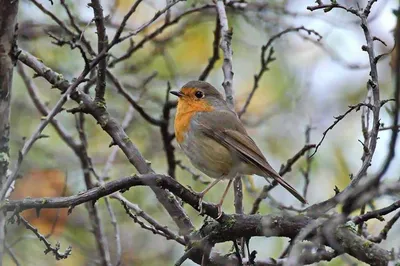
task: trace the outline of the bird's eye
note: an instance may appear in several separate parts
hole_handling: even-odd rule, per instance
[[[198,98],[199,99],[204,97],[204,96],[203,92],[199,91],[196,91],[195,94],[196,98]]]

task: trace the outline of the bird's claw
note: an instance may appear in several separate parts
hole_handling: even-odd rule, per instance
[[[216,205],[218,210],[218,215],[216,219],[217,221],[220,217],[221,219],[222,213],[223,215],[222,208],[222,204],[218,204]]]
[[[198,196],[200,197],[198,203],[199,211],[199,215],[203,215],[204,214],[203,210],[204,212],[203,208],[203,204],[202,206],[203,201],[203,197],[202,196]]]
[[[203,215],[204,213],[203,214],[203,209],[202,205],[204,194],[200,192],[196,192],[191,186],[188,186],[189,191],[199,197],[198,205],[199,211],[199,215]]]

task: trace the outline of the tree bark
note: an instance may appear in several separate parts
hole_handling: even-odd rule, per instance
[[[5,182],[9,168],[9,146],[10,124],[11,90],[12,84],[13,68],[14,64],[10,54],[12,47],[14,36],[16,20],[18,9],[18,0],[0,0],[0,188]],[[4,245],[5,235],[4,228],[5,222],[3,212],[0,215],[0,266],[2,265],[4,250]]]

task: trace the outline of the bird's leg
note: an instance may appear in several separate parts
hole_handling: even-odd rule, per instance
[[[203,212],[202,207],[202,202],[204,197],[207,192],[219,182],[223,179],[221,178],[217,178],[219,179],[216,179],[206,187],[203,191],[199,192],[191,191],[199,197],[199,201],[198,203],[200,214],[204,213]]]
[[[222,215],[222,205],[229,189],[233,181],[233,179],[230,179],[224,192],[220,201],[217,205],[218,209],[218,215],[217,219],[219,219]]]

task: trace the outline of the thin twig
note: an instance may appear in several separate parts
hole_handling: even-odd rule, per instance
[[[381,231],[378,236],[372,237],[368,237],[368,240],[375,243],[379,243],[386,239],[388,234],[390,230],[400,217],[400,211],[393,216]]]
[[[58,16],[54,14],[37,1],[35,0],[30,0],[33,4],[45,14],[47,15],[54,21],[64,30],[65,30],[68,34],[73,35],[75,34],[66,26],[64,22],[60,20]]]
[[[214,33],[214,40],[212,45],[213,49],[213,52],[212,57],[208,60],[208,64],[207,65],[200,75],[198,79],[198,80],[202,81],[206,80],[211,71],[218,60],[220,58],[219,53],[219,46],[221,35],[221,28],[219,20],[218,15],[216,17],[216,21]]]
[[[104,166],[102,173],[100,176],[100,181],[102,182],[106,178],[107,178],[115,159],[118,151],[119,151],[119,147],[117,146],[113,146],[111,151]],[[133,119],[133,117],[135,109],[131,106],[129,106],[129,108],[124,117],[121,126],[122,126],[125,131]]]
[[[192,178],[196,181],[200,181],[202,184],[206,184],[206,185],[210,183],[210,181],[204,180],[202,176],[201,175],[194,172],[188,167],[185,165],[179,160],[178,160],[175,162],[177,166],[178,166],[183,170],[191,174]]]
[[[131,7],[127,13],[124,17],[117,30],[115,34],[114,40],[115,39],[119,39],[123,31],[126,26],[128,20],[131,16],[136,10],[139,5],[143,0],[137,0]]]
[[[107,76],[111,81],[114,85],[119,93],[122,94],[125,98],[140,115],[148,122],[153,125],[158,126],[162,125],[165,121],[161,119],[158,119],[153,117],[149,114],[135,101],[133,97],[123,86],[119,81],[117,77],[114,75],[108,70],[107,71]]]
[[[116,64],[130,58],[131,55],[138,50],[143,47],[143,45],[152,40],[166,29],[171,26],[177,23],[184,17],[196,12],[199,12],[205,9],[207,9],[212,7],[214,6],[208,4],[203,6],[187,10],[187,11],[177,16],[173,19],[168,21],[165,21],[161,26],[142,38],[137,44],[132,43],[131,41],[131,45],[123,55],[117,58],[110,62],[110,67],[112,67]]]
[[[310,175],[312,160],[311,153],[311,149],[309,149],[306,153],[306,167],[305,169],[301,169],[302,174],[305,180],[303,192],[303,197],[306,198],[309,185],[310,181]],[[311,125],[310,125],[306,127],[305,136],[305,146],[310,145],[310,138],[312,128]]]
[[[141,41],[134,45],[132,44],[123,55],[113,60],[109,63],[109,66],[112,67],[121,62],[129,58],[135,52],[141,48],[145,44],[149,41],[153,39],[160,34],[166,29],[171,26],[177,23],[184,17],[196,12],[199,12],[205,9],[211,8],[214,6],[208,4],[203,6],[191,9],[190,9],[175,17],[175,19],[168,21],[170,22],[165,22],[164,24],[147,35],[145,35]]]
[[[180,244],[186,245],[186,241],[174,233],[169,229],[165,226],[160,225],[157,221],[146,213],[135,204],[132,203],[125,198],[119,193],[115,193],[110,197],[120,201],[120,202],[124,207],[130,217],[143,228],[157,234],[161,235],[166,238],[174,240]],[[139,220],[137,216],[141,217],[151,225],[149,226],[143,223]],[[136,213],[134,214],[131,213],[130,210],[134,211]]]
[[[363,46],[362,49],[367,52],[371,69],[370,74],[371,79],[368,82],[368,88],[372,89],[373,103],[372,113],[373,115],[372,128],[369,134],[369,138],[368,153],[365,157],[362,165],[358,172],[352,180],[350,185],[355,186],[366,174],[367,170],[371,164],[372,160],[376,147],[378,138],[380,115],[380,110],[381,106],[380,95],[379,80],[378,76],[377,63],[375,60],[375,51],[374,51],[372,35],[370,33],[367,20],[369,13],[370,8],[371,8],[374,1],[369,1],[366,8],[364,9],[364,13],[360,14],[361,23],[361,27],[364,33],[366,41],[366,45]]]
[[[373,108],[372,105],[364,103],[360,103],[356,105],[351,105],[347,108],[349,108],[344,114],[340,115],[334,117],[335,120],[332,125],[329,126],[323,133],[323,135],[321,139],[316,146],[314,152],[309,156],[314,156],[318,150],[325,138],[328,132],[329,131],[333,129],[336,125],[350,113],[354,110],[358,111],[363,107]]]
[[[179,2],[184,0],[174,0],[176,1],[171,1],[164,9],[157,11],[155,15],[148,21],[140,26],[135,30],[126,35],[119,38],[120,41],[123,41],[132,37],[136,35],[145,29],[151,24],[155,21],[163,14],[166,12],[172,7]]]
[[[36,108],[42,116],[47,116],[50,111],[40,98],[38,94],[38,89],[32,79],[28,77],[27,73],[26,73],[23,65],[21,62],[17,62],[17,68],[18,72],[24,82],[30,96]],[[53,118],[50,122],[55,129],[58,134],[66,144],[74,150],[79,148],[79,144],[59,121]]]
[[[60,248],[60,243],[56,243],[55,247],[52,247],[52,246],[45,237],[40,233],[38,229],[33,226],[26,220],[21,216],[17,213],[17,221],[18,223],[22,222],[27,229],[33,232],[40,241],[44,244],[46,248],[44,252],[46,254],[50,252],[53,254],[57,261],[58,260],[65,259],[70,255],[71,255],[72,247],[70,246],[62,253],[59,252]]]
[[[114,235],[116,248],[115,261],[115,265],[117,266],[121,265],[122,253],[122,249],[120,235],[120,231],[118,222],[113,209],[110,202],[108,197],[104,197],[104,198],[108,213],[109,213],[111,221],[111,223],[114,229]]]
[[[379,209],[374,211],[371,211],[361,215],[355,217],[351,220],[356,224],[359,224],[363,222],[367,221],[374,218],[382,221],[383,217],[382,216],[390,213],[400,208],[400,199],[392,204],[384,208]]]
[[[313,34],[318,37],[317,41],[319,42],[322,38],[320,34],[314,30],[305,28],[304,25],[300,27],[294,27],[296,28],[291,27],[286,29],[271,37],[266,44],[262,46],[260,59],[261,63],[261,67],[258,73],[254,76],[254,80],[252,90],[247,98],[245,103],[241,110],[237,113],[240,118],[246,111],[256,91],[259,86],[259,83],[264,73],[269,70],[269,64],[277,59],[273,57],[274,51],[272,44],[275,40],[290,32],[297,32],[304,31],[310,35]],[[269,49],[268,55],[266,56],[268,49]]]
[[[279,173],[282,176],[291,171],[291,168],[294,163],[298,160],[309,150],[316,147],[314,144],[309,144],[311,145],[306,145],[298,152],[291,158],[289,159],[288,160],[286,164],[281,166]],[[279,184],[275,181],[272,181],[270,185],[268,185],[264,186],[258,197],[256,199],[253,204],[250,214],[254,214],[258,211],[260,203],[267,197],[269,192],[275,187]]]

